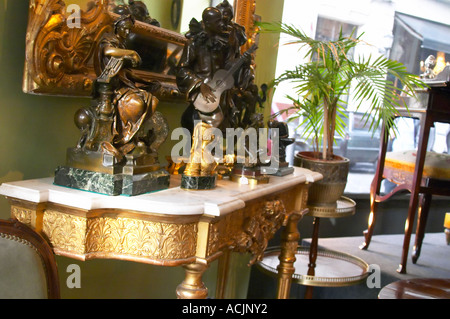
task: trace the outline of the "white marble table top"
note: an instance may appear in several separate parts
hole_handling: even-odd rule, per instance
[[[311,183],[322,178],[321,174],[302,168],[295,167],[294,173],[283,177],[271,176],[269,184],[249,185],[241,184],[227,180],[218,180],[216,189],[210,190],[184,190],[179,187],[181,179],[180,175],[171,175],[171,184],[168,189],[136,196],[110,196],[53,185],[53,177],[4,183],[0,187],[0,195],[36,203],[45,202],[50,202],[76,208],[89,210],[100,209],[124,209],[148,213],[153,213],[171,215],[200,215],[221,216],[246,206],[244,202],[283,190],[302,183]]]

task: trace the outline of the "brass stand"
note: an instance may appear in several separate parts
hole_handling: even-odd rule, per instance
[[[297,226],[299,221],[307,211],[307,209],[301,213],[293,213],[288,219],[286,227],[282,230],[282,242],[281,251],[279,257],[280,264],[277,268],[278,274],[278,282],[277,299],[288,299],[292,280],[292,276],[295,272],[294,263],[296,259],[295,254],[300,236]]]
[[[342,197],[337,203],[337,208],[311,207],[305,208],[305,215],[314,216],[314,226],[312,240],[310,247],[302,247],[298,246],[298,242],[300,235],[297,229],[297,224],[302,216],[301,214],[291,215],[282,234],[282,242],[281,247],[274,247],[266,250],[262,261],[258,263],[258,267],[266,273],[270,275],[278,274],[278,286],[277,297],[281,299],[285,299],[289,297],[289,292],[292,281],[299,284],[307,286],[306,289],[305,298],[312,298],[312,286],[333,287],[338,287],[356,284],[361,282],[367,278],[369,267],[367,263],[356,257],[343,253],[318,249],[318,240],[320,220],[321,217],[341,217],[353,215],[355,211],[355,202],[348,198]],[[322,273],[329,273],[326,265],[333,264],[333,273],[338,273],[338,276],[327,277],[319,275]],[[316,271],[316,263],[319,259],[324,261],[324,267],[320,267],[319,272]]]
[[[310,183],[305,180],[316,180],[322,177],[317,173],[296,167],[296,174],[275,179],[272,184],[258,185],[253,188],[241,187],[227,180],[220,180],[220,190],[200,192],[193,198],[178,187],[182,176],[173,175],[171,187],[165,191],[138,196],[119,196],[112,199],[108,196],[71,190],[54,185],[53,178],[3,183],[0,188],[0,194],[9,198],[11,206],[11,216],[28,225],[42,234],[51,244],[55,254],[82,261],[96,259],[117,259],[163,266],[184,266],[185,278],[177,288],[177,298],[208,298],[208,291],[201,278],[211,263],[219,259],[217,298],[226,298],[228,293],[226,285],[230,280],[230,252],[249,253],[252,258],[248,264],[252,265],[263,258],[269,241],[280,228],[284,228],[282,241],[283,253],[277,261],[280,287],[278,291],[278,298],[288,298],[299,237],[297,223],[307,212],[306,205]],[[36,202],[30,202],[30,194],[35,194]],[[217,202],[204,205],[212,199]],[[50,195],[52,202],[47,202]]]
[[[313,227],[313,231],[309,254],[309,260],[307,276],[314,276],[315,274],[316,263],[318,251],[318,243],[320,220],[321,217],[330,218],[343,217],[352,216],[355,212],[355,207],[356,203],[349,198],[343,196],[337,201],[336,208],[318,207],[309,207],[309,216],[314,216]],[[305,299],[311,299],[313,291],[313,286],[306,286]]]
[[[318,249],[316,255],[319,262],[315,275],[308,275],[308,259],[311,251],[309,247],[304,247],[298,246],[295,251],[295,272],[292,276],[292,282],[305,286],[328,287],[342,287],[357,284],[363,282],[368,277],[369,266],[364,260],[348,254],[330,250],[322,249]],[[277,271],[277,266],[280,253],[280,247],[272,247],[265,252],[264,260],[258,264],[259,268],[265,273],[269,275],[276,275]],[[329,271],[333,272],[333,276],[326,275]]]

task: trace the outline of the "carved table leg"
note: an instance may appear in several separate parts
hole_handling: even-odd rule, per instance
[[[320,218],[316,217],[314,219],[313,225],[314,224],[309,256],[308,272],[307,273],[308,276],[313,276],[315,275],[315,271],[317,256],[318,244],[319,230]],[[307,286],[306,289],[305,295],[305,299],[310,299],[312,298],[313,288],[312,286]]]
[[[427,193],[428,194],[420,194],[419,203],[420,201],[418,212],[417,227],[415,239],[415,243],[413,247],[412,260],[415,265],[420,255],[422,245],[425,233],[425,229],[431,202],[432,195]]]
[[[297,227],[298,221],[302,218],[303,214],[293,213],[288,219],[286,227],[283,229],[281,241],[281,251],[279,257],[280,263],[277,268],[278,272],[278,284],[277,299],[288,299],[289,297],[292,280],[292,276],[295,272],[294,263],[296,259],[295,255],[297,250],[298,242],[300,238],[300,234]]]
[[[230,252],[229,250],[225,250],[223,255],[219,258],[218,271],[217,277],[216,298],[217,299],[224,299],[226,287],[226,282],[227,284],[229,266],[230,258]]]
[[[208,289],[204,284],[202,280],[202,276],[205,271],[208,267],[208,265],[199,263],[191,263],[193,264],[184,265],[186,275],[184,281],[178,286],[176,291],[178,299],[206,299],[208,296]]]

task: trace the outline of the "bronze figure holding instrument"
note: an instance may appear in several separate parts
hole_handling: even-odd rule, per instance
[[[141,62],[141,58],[137,52],[128,48],[126,44],[134,25],[134,16],[125,13],[114,22],[114,33],[105,35],[96,48],[95,70],[98,76],[94,84],[93,101],[91,106],[80,109],[75,115],[75,122],[82,132],[77,147],[68,149],[66,165],[58,168],[55,175],[55,184],[112,195],[136,195],[169,187],[169,173],[160,167],[157,150],[168,135],[168,125],[162,114],[156,111],[158,100],[153,94],[159,87],[158,83],[148,81],[131,72],[131,68],[137,67]]]
[[[242,75],[249,73],[244,71],[250,64],[251,53],[255,50],[256,46],[241,56],[236,45],[239,41],[234,28],[230,26],[219,8],[209,7],[204,10],[202,16],[202,22],[197,22],[194,18],[191,22],[191,28],[186,37],[190,40],[185,47],[177,71],[177,82],[179,90],[187,95],[189,105],[182,118],[182,125],[190,131],[193,139],[190,161],[187,165],[182,180],[182,188],[191,189],[205,189],[214,188],[216,178],[215,169],[218,163],[207,159],[205,148],[214,141],[214,134],[210,134],[213,128],[223,131],[230,126],[230,117],[231,111],[234,107],[233,98],[233,89],[239,87],[240,83],[246,82]]]

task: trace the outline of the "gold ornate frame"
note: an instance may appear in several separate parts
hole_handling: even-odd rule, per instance
[[[29,7],[29,15],[26,40],[26,51],[23,84],[23,92],[33,94],[81,97],[90,97],[96,74],[94,68],[93,56],[99,40],[104,34],[112,31],[112,23],[116,15],[109,10],[109,0],[96,0],[96,5],[86,12],[81,11],[81,28],[71,28],[67,22],[66,6],[63,0],[30,0]],[[136,20],[134,32],[150,40],[154,40],[181,47],[185,45],[186,39],[182,34],[144,23]],[[249,42],[253,41],[255,32],[254,25],[255,0],[235,0],[235,21],[246,28]],[[179,96],[174,76],[162,73],[157,73],[144,70],[133,70],[149,80],[155,80],[161,82],[162,88],[159,98],[170,99]]]

